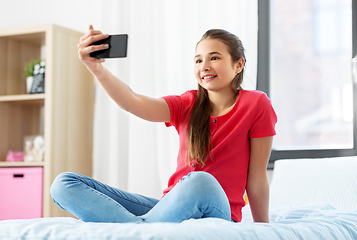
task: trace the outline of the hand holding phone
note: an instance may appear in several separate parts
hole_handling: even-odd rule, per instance
[[[115,35],[109,35],[109,37],[105,39],[93,43],[90,45],[95,45],[108,44],[110,48],[106,49],[97,51],[90,53],[90,56],[98,59],[109,58],[123,58],[127,57],[127,49],[128,35],[126,34],[119,34]]]

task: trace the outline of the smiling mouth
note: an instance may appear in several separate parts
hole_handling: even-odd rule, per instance
[[[217,75],[207,75],[205,76],[204,76],[201,78],[205,81],[211,80],[217,77]]]

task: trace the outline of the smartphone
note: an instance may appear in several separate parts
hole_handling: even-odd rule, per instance
[[[108,44],[110,48],[106,49],[97,51],[90,53],[90,56],[98,59],[107,58],[125,58],[127,55],[127,49],[128,35],[126,34],[120,34],[116,35],[109,35],[109,37],[105,39],[93,43],[90,45],[95,45]]]

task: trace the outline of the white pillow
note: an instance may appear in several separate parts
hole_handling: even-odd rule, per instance
[[[270,187],[270,210],[285,207],[298,207],[306,205],[322,203],[327,203],[339,210],[357,210],[357,157],[338,157],[336,158],[310,159],[278,160],[275,163],[272,181]]]

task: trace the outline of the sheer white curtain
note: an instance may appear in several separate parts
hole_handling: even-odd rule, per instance
[[[101,26],[93,26],[107,33],[129,33],[128,55],[126,59],[107,60],[105,64],[113,73],[128,84],[136,92],[156,97],[175,94],[180,94],[187,90],[197,88],[197,84],[193,74],[193,61],[195,46],[206,30],[213,28],[223,28],[239,36],[243,42],[246,52],[247,61],[244,88],[249,89],[255,88],[257,55],[257,0],[225,0],[221,1],[211,0],[106,0],[100,8]],[[178,139],[176,131],[173,127],[167,129],[163,123],[150,123],[130,115],[122,110],[107,96],[99,83],[96,88],[95,120],[94,133],[94,168],[93,177],[108,184],[125,190],[159,198],[162,191],[166,186],[168,178],[175,170],[178,147]]]

